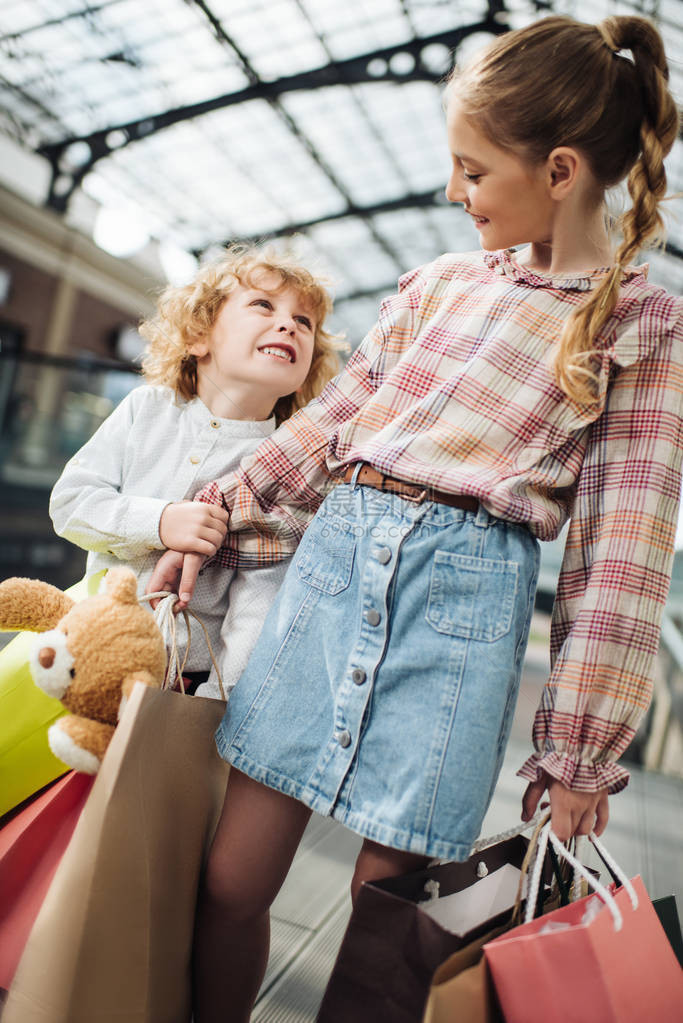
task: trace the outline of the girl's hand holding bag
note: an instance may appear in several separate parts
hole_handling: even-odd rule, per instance
[[[190,967],[196,896],[200,872],[223,801],[229,767],[215,750],[214,733],[224,713],[225,703],[137,684],[129,699],[73,835],[42,906],[20,962],[3,1015],[3,1023],[96,1023],[115,1017],[142,1023],[186,1023],[190,1018]]]

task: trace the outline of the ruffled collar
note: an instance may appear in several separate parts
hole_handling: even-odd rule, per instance
[[[521,265],[515,259],[516,251],[511,249],[483,253],[486,265],[500,274],[509,277],[517,283],[533,287],[550,288],[568,291],[590,291],[611,271],[610,267],[599,268],[580,276],[572,276],[559,274],[545,275]],[[629,266],[625,268],[621,283],[622,285],[638,277],[647,278],[648,264],[637,266]]]

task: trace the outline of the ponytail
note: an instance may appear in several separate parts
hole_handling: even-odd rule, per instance
[[[629,61],[618,52],[629,49],[633,56],[633,69],[626,69],[636,76],[641,89],[643,110],[639,136],[639,153],[628,174],[628,190],[633,204],[620,220],[622,241],[617,249],[613,268],[592,293],[588,301],[570,316],[564,327],[555,366],[556,379],[561,389],[573,400],[581,404],[592,404],[596,399],[597,378],[593,369],[596,340],[617,304],[624,269],[644,245],[653,243],[663,237],[664,227],[659,205],[666,193],[666,176],[664,159],[671,149],[678,133],[678,111],[667,85],[669,75],[661,36],[650,23],[639,17],[610,17],[595,27],[605,46],[611,50],[615,61]]]

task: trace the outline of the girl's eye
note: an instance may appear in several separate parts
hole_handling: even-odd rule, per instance
[[[466,180],[471,181],[477,181],[482,176],[479,174],[474,174],[463,171],[463,175]]]
[[[271,310],[273,309],[272,304],[269,300],[263,299],[256,299],[250,304],[255,305],[259,305]]]
[[[295,319],[309,330],[313,329],[312,328],[312,324],[309,318],[305,316],[296,316]]]

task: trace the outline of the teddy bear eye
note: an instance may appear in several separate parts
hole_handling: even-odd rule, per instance
[[[69,673],[71,678],[74,678],[76,673],[74,668],[72,668]]]

